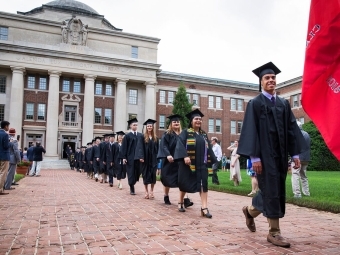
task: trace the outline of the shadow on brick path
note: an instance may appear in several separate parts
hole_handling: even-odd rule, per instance
[[[340,219],[339,215],[308,209],[287,204],[287,215],[281,221],[282,235],[290,241],[292,246],[288,249],[273,246],[266,241],[268,226],[265,218],[260,216],[256,219],[257,233],[252,233],[247,230],[241,208],[251,203],[251,198],[209,191],[209,209],[213,216],[212,220],[200,217],[200,201],[198,193],[190,195],[195,204],[182,214],[177,209],[178,189],[171,189],[170,194],[171,205],[164,205],[162,184],[158,181],[155,187],[155,199],[144,199],[144,188],[141,181],[136,184],[136,196],[131,196],[125,178],[122,190],[89,179],[83,174],[68,170],[42,170],[42,177],[27,177],[21,180],[15,190],[11,190],[9,195],[0,197],[0,254],[100,254],[104,253],[109,254],[340,254]]]

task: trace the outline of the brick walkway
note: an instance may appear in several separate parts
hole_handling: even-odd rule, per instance
[[[257,233],[252,233],[247,230],[241,208],[250,203],[251,198],[209,191],[209,208],[213,216],[212,220],[200,217],[200,202],[198,193],[190,195],[195,204],[184,213],[177,212],[177,189],[170,191],[171,206],[164,205],[162,187],[161,183],[156,183],[155,200],[142,199],[144,194],[142,183],[136,185],[136,196],[129,195],[126,180],[122,190],[87,179],[85,175],[68,170],[42,170],[42,177],[27,177],[20,181],[15,190],[10,191],[10,195],[0,197],[0,254],[103,254],[230,254],[340,254],[340,219],[339,215],[312,210],[288,205],[286,217],[281,221],[282,234],[291,241],[292,246],[289,250],[273,246],[266,241],[267,225],[265,218],[260,216],[256,219]]]

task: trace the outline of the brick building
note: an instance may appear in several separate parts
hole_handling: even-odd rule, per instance
[[[190,101],[205,114],[203,128],[212,136],[218,137],[224,150],[233,140],[238,139],[247,102],[257,94],[257,84],[254,84],[160,71],[160,66],[157,62],[157,50],[160,39],[146,36],[127,33],[115,27],[93,8],[74,0],[55,0],[27,12],[10,13],[0,12],[0,120],[7,119],[21,137],[20,141],[21,147],[28,147],[31,143],[40,141],[47,151],[46,156],[53,158],[64,158],[64,147],[69,144],[73,148],[86,144],[95,136],[114,131],[127,130],[126,120],[136,117],[142,122],[149,118],[157,119],[157,131],[159,136],[165,131],[165,116],[172,114],[172,101],[179,85],[182,81],[186,87]],[[308,120],[300,105],[301,77],[277,85],[280,95],[290,100],[295,116],[303,122]]]

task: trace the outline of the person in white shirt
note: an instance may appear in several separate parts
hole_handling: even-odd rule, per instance
[[[212,137],[211,139],[212,149],[215,155],[218,162],[214,163],[212,166],[213,173],[212,176],[212,183],[218,185],[220,184],[218,179],[217,172],[219,163],[222,157],[222,151],[220,145],[217,143],[218,141],[217,137]]]

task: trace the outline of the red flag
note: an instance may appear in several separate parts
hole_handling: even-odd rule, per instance
[[[340,137],[337,135],[340,134],[340,0],[311,0],[310,15],[308,27],[305,62],[302,86],[302,105],[305,111],[315,124],[332,153],[340,160]]]

